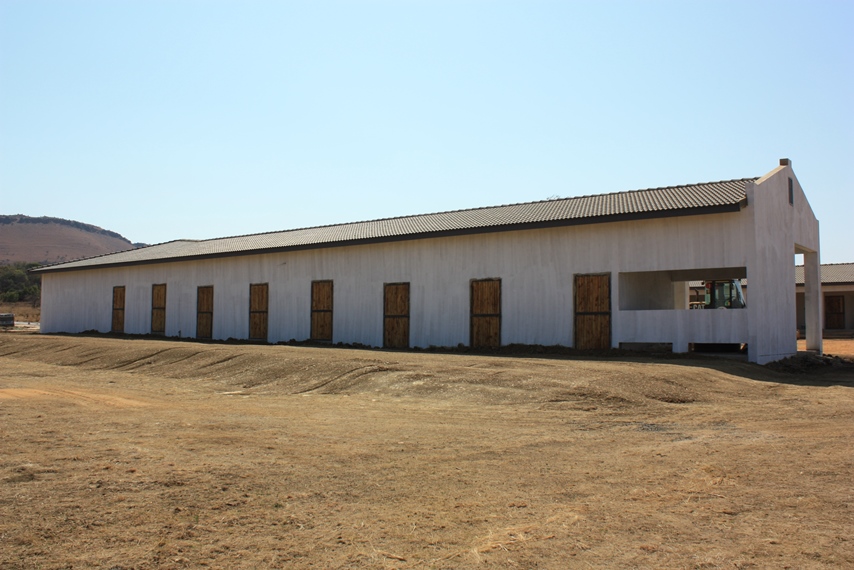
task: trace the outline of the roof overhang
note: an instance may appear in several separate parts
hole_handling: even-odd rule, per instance
[[[178,255],[170,257],[134,260],[129,261],[93,263],[84,265],[77,265],[81,260],[30,269],[32,273],[52,273],[93,270],[118,267],[172,263],[198,260],[258,255],[276,253],[345,247],[459,236],[566,227],[607,223],[615,223],[657,219],[738,212],[748,205],[746,195],[742,200],[730,204],[608,215],[490,226],[461,228],[448,230],[382,236],[378,237],[292,245],[191,255]],[[113,254],[109,254],[92,260],[104,260]]]

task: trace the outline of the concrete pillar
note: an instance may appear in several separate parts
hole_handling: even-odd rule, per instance
[[[690,291],[689,282],[686,281],[682,282],[673,282],[673,290],[674,304],[673,309],[681,310],[684,309],[688,309],[690,304]]]
[[[816,351],[820,354],[822,350],[822,305],[821,282],[819,254],[815,252],[805,252],[804,257],[804,287],[805,293],[804,297],[805,309],[806,341],[807,349]]]

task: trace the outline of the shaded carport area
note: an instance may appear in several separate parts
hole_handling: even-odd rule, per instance
[[[620,330],[619,347],[630,348],[647,344],[669,344],[674,352],[687,352],[697,345],[728,347],[742,347],[747,344],[749,336],[748,315],[743,307],[734,304],[724,310],[691,310],[691,283],[716,281],[721,282],[739,282],[746,277],[746,267],[711,267],[663,271],[625,272],[619,274],[619,314]]]

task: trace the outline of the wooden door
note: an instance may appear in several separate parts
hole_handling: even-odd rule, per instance
[[[471,289],[470,310],[471,314],[470,325],[470,347],[475,348],[498,348],[501,344],[501,280],[497,279],[471,280]]]
[[[825,305],[825,329],[845,329],[845,319],[844,296],[840,295],[828,295],[824,297]]]
[[[203,339],[212,339],[213,302],[214,290],[213,286],[200,286],[197,290],[197,323],[196,338]]]
[[[387,348],[409,348],[409,332],[410,322],[409,318],[410,308],[410,290],[409,283],[393,283],[384,285],[384,327],[383,346]]]
[[[125,286],[116,286],[113,288],[112,311],[111,333],[124,333],[125,302]]]
[[[250,289],[249,330],[249,336],[250,340],[257,340],[266,342],[268,338],[268,284],[251,284]]]
[[[611,312],[610,289],[610,274],[596,274],[594,275],[575,275],[575,348],[581,350],[598,350],[611,348]]]
[[[333,338],[333,281],[329,280],[313,281],[311,292],[311,340],[332,342]]]
[[[165,334],[166,300],[166,284],[156,284],[152,286],[152,302],[151,325],[151,334]]]

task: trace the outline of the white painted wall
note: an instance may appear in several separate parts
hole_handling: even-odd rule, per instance
[[[673,342],[675,350],[685,350],[691,342],[750,342],[751,360],[762,361],[795,353],[794,236],[817,249],[817,223],[794,221],[806,211],[788,206],[786,181],[790,168],[782,168],[748,190],[749,206],[740,212],[463,236],[214,259],[43,274],[42,332],[110,330],[112,286],[126,286],[125,333],[144,334],[150,331],[151,285],[167,283],[166,336],[195,337],[197,286],[214,285],[213,338],[247,338],[250,283],[269,283],[269,341],[304,340],[310,336],[310,281],[330,278],[334,283],[333,341],[381,346],[383,283],[410,282],[412,346],[453,346],[469,343],[469,284],[471,279],[494,278],[502,279],[502,343],[573,345],[573,275],[588,273],[612,273],[612,346],[625,342]],[[768,291],[752,297],[747,311],[620,310],[620,273],[682,270],[745,266],[752,291]],[[668,288],[669,306],[674,306],[674,293]]]
[[[715,309],[711,310],[626,311],[621,313],[621,342],[673,342],[673,352],[687,352],[691,343],[706,343],[739,344],[748,342],[748,312],[744,310]]]
[[[749,357],[752,362],[765,363],[797,353],[795,293],[795,269],[794,256],[796,247],[819,251],[818,224],[790,166],[780,166],[752,184],[748,185],[747,192],[749,207],[745,210],[752,215],[754,233],[747,272],[747,278],[751,292],[761,291],[761,294],[752,294],[747,305],[750,321]],[[791,176],[794,186],[794,204],[789,204],[788,180]]]
[[[381,345],[383,282],[411,282],[411,343],[416,346],[469,344],[469,280],[492,277],[502,278],[503,343],[573,344],[573,274],[612,272],[612,298],[619,298],[619,271],[651,271],[744,264],[743,242],[746,233],[738,213],[723,214],[432,239],[383,244],[58,273],[44,274],[43,328],[44,332],[110,330],[112,286],[126,286],[125,332],[142,335],[150,330],[151,285],[167,283],[166,335],[195,336],[196,287],[214,285],[214,337],[219,339],[248,337],[249,283],[270,283],[270,341],[308,338],[310,330],[310,281],[320,279],[334,280],[334,341]],[[620,315],[615,302],[613,316],[614,346],[620,341]],[[707,247],[710,231],[722,247]],[[667,283],[664,292],[672,305],[672,290]]]
[[[618,275],[620,292],[618,305],[621,310],[666,310],[676,308],[674,293],[674,285],[668,272],[623,272]]]

